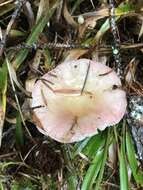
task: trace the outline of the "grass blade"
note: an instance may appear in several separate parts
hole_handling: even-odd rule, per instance
[[[89,160],[93,160],[90,165],[88,169],[84,178],[83,183],[81,189],[82,190],[87,190],[92,188],[93,184],[95,181],[99,173],[100,167],[101,169],[102,160],[104,153],[103,147],[104,148],[107,131],[106,131],[102,133],[100,133],[97,135],[96,135],[87,141],[86,142],[86,146],[83,147],[82,153],[86,155],[89,159]]]
[[[82,190],[87,190],[91,189],[92,186],[95,181],[95,179],[96,179],[100,169],[102,161],[103,154],[103,150],[99,150],[96,154],[95,157],[90,165],[91,166],[87,169],[89,170],[87,171],[85,176],[83,182],[81,189]]]
[[[3,128],[4,122],[6,110],[6,100],[7,84],[7,68],[6,64],[3,63],[2,67],[0,69],[0,145],[1,147],[1,143]]]
[[[68,181],[67,179],[68,186],[68,190],[72,190],[76,189],[77,183],[77,181],[76,176],[71,176],[73,175],[69,176]]]
[[[143,188],[143,171],[140,171],[138,166],[138,162],[136,158],[135,153],[134,144],[133,146],[131,135],[130,136],[128,129],[126,132],[126,146],[128,159],[130,166],[131,169],[133,173],[133,175],[137,184],[140,184]]]
[[[120,169],[120,190],[128,190],[129,189],[128,186],[128,178],[127,169],[127,165],[126,161],[125,154],[123,146],[124,146],[122,142],[120,153],[119,155]]]
[[[20,114],[18,112],[16,119],[16,132],[15,130],[16,136],[16,141],[18,145],[23,146],[24,144],[23,130],[22,127],[22,122]]]
[[[125,151],[125,122],[124,122],[122,127],[122,131],[123,133],[121,139],[121,146],[119,154],[119,159],[120,175],[120,190],[127,190],[129,189],[128,182],[128,178],[127,167],[127,163]]]
[[[106,132],[101,132],[103,133],[99,133],[99,134],[92,137],[87,143],[87,144],[82,151],[82,153],[89,157],[89,159],[93,159],[95,155],[96,152],[100,149],[100,150],[104,147],[106,136]]]
[[[104,149],[103,156],[101,164],[101,166],[98,177],[96,183],[95,188],[93,189],[98,190],[100,189],[100,185],[103,177],[104,170],[107,158],[107,155],[110,142],[111,131],[112,130],[108,129],[106,131],[107,136],[106,137],[105,148]]]
[[[20,108],[19,100],[17,96],[16,91],[14,84],[13,77],[12,79],[12,74],[10,68],[10,63],[8,59],[7,54],[5,57],[8,70],[10,80],[14,94],[18,109],[21,116],[22,121],[25,127],[26,125],[25,124],[24,117],[22,113],[21,106]]]
[[[36,25],[36,27],[35,25],[31,33],[31,34],[27,40],[26,44],[29,45],[31,45],[37,41],[39,35],[43,30],[50,18],[53,14],[58,5],[58,0],[53,6],[52,8],[51,6],[49,13],[44,16],[40,18]],[[19,67],[25,59],[27,56],[29,51],[26,49],[22,50],[21,50],[16,57],[16,58],[13,63],[14,68],[18,69]]]

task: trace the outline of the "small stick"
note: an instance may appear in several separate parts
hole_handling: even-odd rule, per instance
[[[53,84],[51,85],[55,84],[53,83],[52,82],[42,78],[43,79],[40,79],[45,86],[49,88],[53,93],[54,91],[52,87],[49,87],[51,86],[47,83]]]
[[[32,50],[40,49],[44,49],[48,48],[49,49],[54,49],[52,48],[57,49],[62,49],[60,48],[69,49],[73,49],[78,48],[87,49],[91,48],[91,46],[78,44],[75,44],[71,43],[73,44],[67,43],[54,43],[50,42],[52,43],[46,43],[42,44],[34,43],[30,45],[24,44],[20,44],[13,47],[11,47],[7,48],[7,51],[12,50],[27,49],[34,49]]]
[[[3,49],[7,52],[11,50],[15,50],[16,52],[16,50],[27,49],[32,50],[32,49],[36,50],[39,49],[47,49],[45,48],[52,49],[62,49],[60,48],[69,49],[79,49],[77,48],[86,49],[91,49],[94,47],[92,46],[87,46],[86,44],[86,46],[78,44],[70,44],[56,43],[58,44],[53,43],[49,43],[41,45],[37,44],[33,43],[35,44],[30,45],[22,44],[20,44],[16,46],[12,46],[6,49],[5,48]],[[140,49],[143,48],[143,43],[127,44],[123,44],[125,43],[121,44],[120,45],[120,50],[136,49]],[[94,51],[101,53],[101,52],[105,52],[109,53],[114,50],[113,49],[112,47],[108,45],[103,45],[105,46],[100,46]]]
[[[40,105],[36,106],[30,108],[33,110],[45,107],[46,106]]]
[[[113,42],[114,40],[112,50],[114,58],[116,65],[117,73],[121,79],[122,75],[122,68],[121,61],[120,46],[120,39],[118,30],[117,26],[116,21],[115,13],[114,0],[109,0],[110,7],[109,10],[109,19],[112,33],[113,37]]]
[[[87,70],[86,75],[84,81],[83,86],[81,90],[81,96],[83,92],[86,84],[89,72],[90,66],[90,61],[87,68]]]

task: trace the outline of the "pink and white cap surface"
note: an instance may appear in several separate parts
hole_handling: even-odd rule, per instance
[[[127,104],[126,97],[126,93],[121,88],[121,82],[119,78],[115,72],[110,68],[101,63],[89,60],[90,59],[79,59],[79,60],[64,62],[56,67],[56,68],[45,74],[41,79],[37,81],[34,87],[32,94],[32,107],[36,107],[33,110],[33,117],[39,131],[48,136],[49,136],[57,141],[65,143],[70,143],[75,142],[94,135],[98,133],[98,129],[103,130],[107,127],[118,123],[122,118],[125,113]]]

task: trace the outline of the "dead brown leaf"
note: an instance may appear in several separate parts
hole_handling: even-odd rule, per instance
[[[75,21],[70,13],[69,13],[66,2],[65,2],[64,6],[63,15],[68,24],[72,25],[74,27],[78,27],[78,25]]]

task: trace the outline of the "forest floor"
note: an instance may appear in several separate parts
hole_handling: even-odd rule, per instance
[[[0,190],[93,190],[112,190],[117,189],[126,190],[130,189],[135,190],[143,190],[143,5],[142,1],[114,0],[57,0],[53,1],[47,0],[0,0],[0,105],[0,139],[1,143],[0,154]],[[45,73],[49,71],[65,60],[79,59],[80,58],[86,58],[104,62],[118,73],[122,81],[122,88],[126,91],[128,102],[127,110],[126,114],[120,123],[101,132],[97,135],[79,142],[70,144],[65,144],[57,142],[49,137],[42,135],[37,129],[32,119],[30,104],[31,90],[35,81]]]

